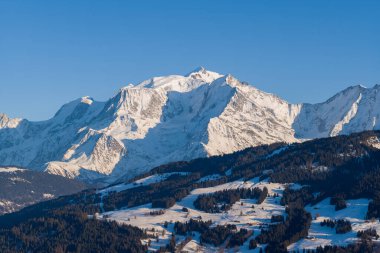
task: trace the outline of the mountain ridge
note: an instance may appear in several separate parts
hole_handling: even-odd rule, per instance
[[[117,94],[105,102],[98,102],[87,96],[65,104],[50,120],[34,122],[23,119],[10,119],[4,114],[0,114],[0,165],[17,165],[90,182],[105,178],[110,182],[120,177],[132,177],[159,165],[174,161],[231,153],[249,147],[278,142],[299,142],[304,140],[370,130],[379,129],[380,105],[379,85],[369,88],[361,86],[352,86],[336,94],[325,102],[314,104],[291,104],[276,95],[264,92],[246,83],[240,81],[231,75],[222,75],[200,67],[184,76],[174,75],[151,78],[136,85],[129,85],[121,88]]]

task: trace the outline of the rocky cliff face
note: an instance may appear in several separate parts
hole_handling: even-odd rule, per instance
[[[379,85],[369,89],[361,86],[350,87],[323,103],[317,104],[291,104],[274,95],[263,92],[229,75],[223,75],[200,68],[185,76],[176,75],[152,78],[137,85],[130,85],[121,89],[116,95],[106,102],[97,102],[89,97],[84,97],[64,105],[50,121],[32,122],[21,119],[10,119],[4,114],[0,114],[0,165],[18,165],[69,177],[90,181],[107,178],[110,182],[120,177],[131,177],[158,165],[172,161],[192,159],[198,157],[225,154],[253,146],[277,142],[296,142],[308,139],[332,136],[373,129],[379,129],[380,108]]]

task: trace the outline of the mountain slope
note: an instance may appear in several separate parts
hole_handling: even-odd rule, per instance
[[[85,185],[77,181],[58,176],[45,173],[28,170],[15,167],[0,167],[0,214],[16,211],[26,206],[63,195],[68,195],[85,189]]]
[[[44,245],[54,248],[58,246],[78,250],[77,244],[86,245],[91,252],[97,247],[100,252],[114,246],[118,238],[116,224],[138,227],[145,233],[132,233],[135,239],[129,247],[148,247],[150,251],[171,252],[185,250],[192,252],[207,252],[224,251],[245,252],[255,247],[269,252],[301,251],[305,249],[316,250],[319,246],[340,246],[333,251],[319,248],[317,252],[376,252],[378,240],[376,234],[380,233],[380,149],[380,131],[368,131],[354,134],[319,139],[292,144],[278,143],[250,148],[230,154],[162,165],[129,181],[99,189],[93,189],[36,204],[14,213],[0,216],[0,223],[4,227],[0,232],[0,248],[14,252],[28,252]],[[79,231],[84,231],[94,227],[94,235],[99,230],[111,236],[101,244],[92,243],[94,236],[76,237]],[[58,230],[63,233],[51,233]],[[30,241],[32,235],[37,238]],[[363,237],[364,230],[368,235]]]
[[[350,87],[323,103],[317,104],[291,104],[274,95],[263,92],[228,75],[223,75],[200,68],[185,76],[175,75],[153,78],[136,85],[130,85],[121,89],[115,96],[105,102],[97,102],[89,97],[84,97],[64,105],[52,119],[40,122],[32,122],[22,119],[10,119],[4,114],[0,115],[0,164],[5,165],[13,164],[64,176],[89,181],[103,180],[107,176],[108,183],[120,177],[129,178],[156,166],[169,162],[230,153],[249,147],[278,142],[298,142],[306,139],[333,136],[366,130],[379,129],[380,105],[379,85],[369,89],[361,86]]]

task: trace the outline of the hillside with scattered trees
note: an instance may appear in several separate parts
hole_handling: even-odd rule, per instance
[[[283,252],[293,243],[308,238],[308,232],[314,219],[306,208],[329,198],[329,203],[336,213],[350,208],[348,200],[363,198],[370,199],[365,219],[380,219],[380,152],[372,143],[380,136],[380,132],[370,131],[350,135],[319,139],[291,145],[281,143],[251,148],[228,155],[197,159],[192,161],[171,163],[156,168],[127,182],[121,182],[102,189],[91,189],[75,194],[39,203],[10,214],[0,216],[1,229],[0,234],[1,249],[11,252],[24,252],[41,248],[63,252],[85,251],[100,252],[105,249],[116,252],[144,252],[153,242],[143,245],[142,240],[161,243],[159,236],[129,225],[121,226],[112,220],[108,211],[127,212],[131,208],[152,208],[147,214],[152,219],[162,219],[175,209],[183,217],[190,217],[185,221],[162,220],[162,228],[170,230],[171,234],[165,236],[165,245],[158,246],[163,250],[173,251],[180,247],[180,241],[187,242],[197,233],[202,247],[239,247],[245,244],[252,249],[266,244],[265,252]],[[266,212],[268,200],[274,206],[283,208],[284,212],[270,215],[258,234],[248,227],[238,228],[234,219],[227,224],[217,224],[201,217],[195,219],[190,215],[196,211],[205,214],[226,214],[241,209],[239,217],[253,217],[258,213]],[[369,241],[378,236],[372,230],[362,230],[356,237],[367,242],[356,245],[317,247],[315,252],[369,252],[372,247]],[[353,233],[351,223],[345,219],[325,220],[321,225],[330,227],[335,234]],[[224,186],[234,182],[239,182],[239,187],[220,190],[209,193],[203,191],[208,188]],[[202,194],[198,194],[188,206],[175,207],[199,189],[203,189]],[[148,184],[137,184],[142,180],[167,173],[169,176]],[[259,187],[255,184],[262,184],[271,188]],[[301,187],[290,187],[295,184]]]

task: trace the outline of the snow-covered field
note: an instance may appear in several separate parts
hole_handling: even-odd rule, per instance
[[[147,229],[151,234],[157,234],[159,238],[158,242],[155,240],[151,242],[151,250],[157,249],[161,246],[165,246],[169,241],[174,226],[174,222],[178,221],[183,222],[193,219],[198,219],[201,217],[203,221],[212,220],[213,224],[212,226],[230,224],[236,225],[238,229],[245,228],[254,232],[254,236],[258,235],[262,226],[266,226],[270,221],[272,215],[284,214],[286,208],[279,204],[285,186],[281,184],[271,183],[264,181],[259,182],[258,177],[248,181],[239,180],[213,187],[195,189],[187,197],[176,203],[173,207],[166,209],[164,214],[155,216],[148,214],[154,210],[161,210],[156,208],[152,208],[150,204],[140,206],[101,214],[99,218],[103,218],[139,227],[143,229]],[[279,197],[269,197],[261,204],[256,204],[256,199],[243,199],[235,203],[229,211],[221,213],[208,213],[195,209],[193,203],[200,194],[210,193],[227,189],[249,188],[251,187],[268,188],[269,194],[271,196],[276,193]],[[196,235],[193,239],[184,246],[183,250],[191,252],[215,252],[217,249],[209,245],[206,248],[199,245],[199,235]],[[242,251],[248,250],[249,239],[240,249]],[[184,240],[186,237],[176,236],[178,243]],[[165,229],[164,225],[165,221],[169,222],[169,226]],[[187,208],[188,212],[181,211],[183,207]]]
[[[248,251],[249,240],[257,236],[262,228],[268,226],[272,215],[285,215],[285,207],[279,204],[286,184],[271,183],[265,180],[260,182],[258,177],[248,181],[239,180],[212,187],[195,189],[187,196],[170,208],[165,210],[163,215],[151,215],[150,211],[162,210],[158,208],[152,208],[150,203],[145,205],[114,211],[102,213],[99,218],[116,221],[120,223],[129,224],[147,230],[149,234],[158,236],[158,240],[152,239],[150,245],[150,250],[154,251],[168,243],[174,230],[175,221],[185,222],[191,219],[201,219],[205,221],[212,220],[212,226],[231,224],[236,225],[238,229],[244,228],[254,232],[252,236],[239,248],[238,252]],[[368,207],[369,199],[347,200],[347,208],[335,212],[335,206],[330,204],[330,197],[313,206],[306,206],[306,210],[311,213],[313,218],[308,237],[290,245],[287,250],[314,249],[319,246],[330,245],[346,245],[357,241],[357,231],[375,228],[380,235],[380,221],[366,221],[365,217]],[[196,209],[193,204],[199,195],[206,194],[228,189],[249,188],[267,188],[270,194],[262,204],[256,204],[256,199],[243,199],[235,203],[229,211],[221,213],[207,213]],[[128,184],[117,185],[100,191],[103,195],[113,191],[119,191],[164,180],[175,173],[166,173],[147,177]],[[352,231],[345,234],[336,234],[335,229],[319,225],[325,219],[345,219],[350,221],[352,225]],[[192,239],[183,246],[182,250],[188,252],[213,252],[221,250],[210,245],[199,245],[199,234],[195,233]],[[205,181],[217,179],[221,176],[215,174],[200,179],[199,181]],[[182,236],[176,235],[177,245],[187,239]],[[288,186],[294,189],[300,189],[301,185],[293,184]],[[237,248],[223,250],[227,251],[236,252]],[[166,222],[170,223],[167,227],[163,226]],[[187,207],[188,213],[182,210]],[[259,245],[257,251],[264,245]],[[278,193],[278,197],[272,196]],[[148,243],[147,239],[144,243]]]
[[[309,232],[309,237],[301,240],[289,246],[287,250],[306,249],[313,249],[319,246],[330,245],[345,245],[353,243],[357,240],[357,232],[361,230],[372,228],[376,229],[377,233],[380,233],[380,224],[378,220],[374,221],[366,221],[365,218],[367,212],[369,200],[365,199],[347,200],[347,208],[335,212],[335,206],[330,204],[330,197],[313,206],[307,206],[306,210],[312,214],[313,220]],[[330,228],[325,226],[323,228],[319,223],[326,219],[330,219],[334,220],[339,219],[345,219],[350,221],[352,226],[352,231],[344,234],[336,234],[334,228]]]

